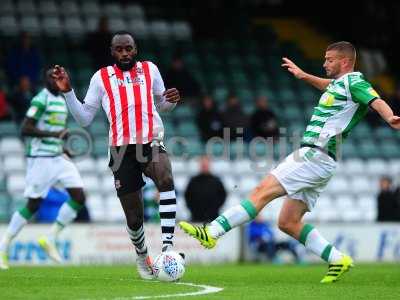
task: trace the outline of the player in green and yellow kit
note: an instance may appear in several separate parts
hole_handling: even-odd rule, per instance
[[[373,108],[394,129],[400,130],[400,117],[394,115],[392,110],[365,79],[361,72],[353,72],[356,59],[356,51],[352,44],[345,42],[340,42],[329,45],[326,51],[324,67],[327,75],[330,79],[320,78],[306,73],[287,58],[283,58],[283,66],[297,78],[303,80],[324,92],[314,110],[310,121],[303,136],[300,149],[292,153],[271,172],[250,194],[242,203],[227,210],[208,225],[201,227],[185,222],[180,222],[180,227],[187,233],[197,239],[207,248],[213,248],[220,237],[230,230],[251,220],[271,201],[282,196],[287,196],[279,215],[278,225],[281,230],[298,240],[309,250],[329,263],[328,273],[320,282],[325,283],[335,282],[354,265],[352,258],[342,253],[332,245],[310,224],[305,224],[302,220],[305,213],[312,210],[320,194],[324,189],[332,176],[337,164],[336,161],[341,139],[346,138],[349,133],[365,115],[369,107]]]

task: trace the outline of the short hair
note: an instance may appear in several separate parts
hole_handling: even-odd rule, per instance
[[[114,32],[111,38],[110,44],[112,44],[112,42],[115,36],[120,35],[127,35],[131,36],[134,42],[135,45],[136,43],[135,39],[133,35],[133,34],[128,31],[124,30],[118,30],[120,31],[116,31],[115,34]]]
[[[327,51],[329,51],[334,50],[339,52],[351,59],[351,60],[355,62],[356,58],[356,50],[354,46],[349,42],[345,41],[341,41],[329,45],[326,50]]]

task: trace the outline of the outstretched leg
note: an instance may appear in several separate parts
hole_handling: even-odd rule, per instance
[[[200,241],[203,246],[207,248],[213,248],[216,244],[216,240],[232,229],[246,223],[254,218],[268,203],[277,198],[286,194],[286,192],[277,179],[272,175],[268,175],[251,193],[248,199],[243,200],[240,204],[230,208],[213,221],[206,227],[195,226],[186,222],[180,222],[180,227],[187,233]]]

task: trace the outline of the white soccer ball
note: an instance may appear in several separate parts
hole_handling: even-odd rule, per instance
[[[157,256],[153,264],[153,270],[155,278],[161,281],[166,281],[170,282],[179,280],[184,275],[185,269],[185,261],[183,256],[176,252],[172,251],[166,251]]]

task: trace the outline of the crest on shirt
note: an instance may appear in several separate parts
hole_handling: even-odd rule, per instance
[[[140,75],[144,74],[143,68],[139,67],[136,67],[136,72],[139,76]]]

